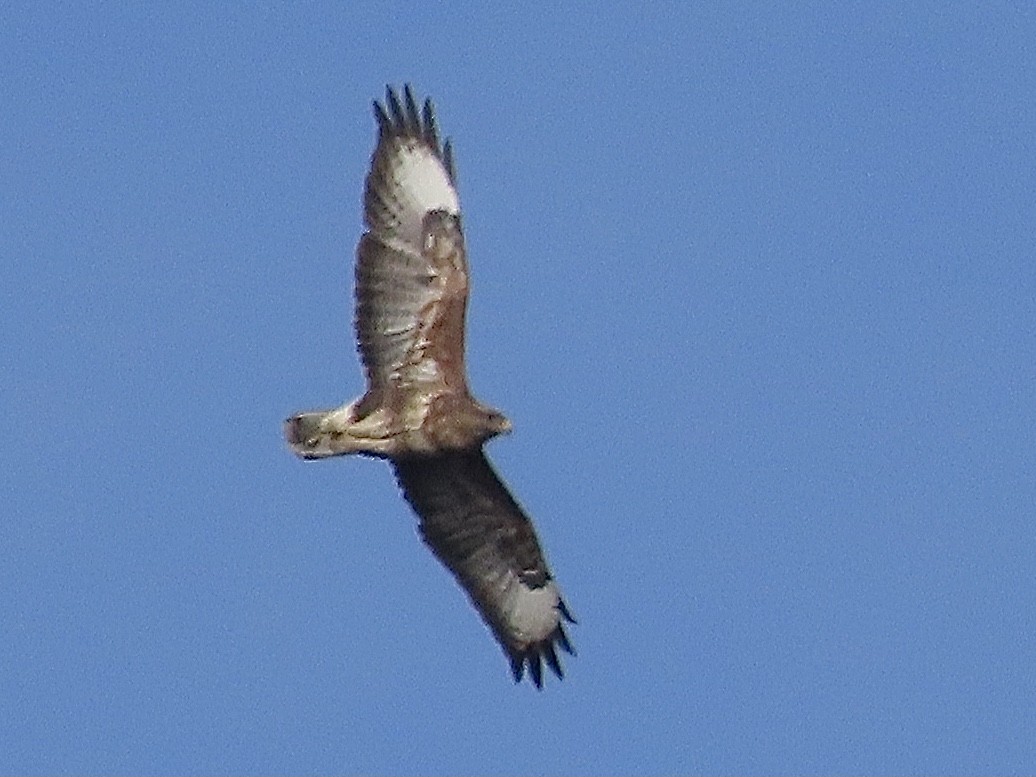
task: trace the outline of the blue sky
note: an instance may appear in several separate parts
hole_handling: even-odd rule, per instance
[[[5,4],[0,19],[0,326],[3,516],[0,526],[0,773],[1019,773],[1036,766],[1036,148],[1036,15],[1027,3],[917,3],[557,6],[498,11],[483,4],[258,4],[251,7]],[[537,691],[511,683],[505,659],[453,581],[424,547],[385,464],[364,459],[301,463],[284,448],[279,425],[290,412],[348,401],[363,389],[351,331],[351,278],[362,185],[375,134],[369,101],[404,80],[435,99],[443,131],[454,138],[474,285],[469,321],[469,372],[478,397],[508,412],[517,431],[490,444],[491,457],[535,521],[578,624],[566,679]]]

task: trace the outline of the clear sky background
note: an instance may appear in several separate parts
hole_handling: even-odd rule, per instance
[[[0,773],[805,773],[1032,772],[1036,762],[1036,12],[1030,2],[765,4],[527,5],[513,12],[480,3],[255,5],[231,10],[200,4],[7,5],[0,9],[0,415],[6,442],[0,449]],[[474,286],[469,322],[469,368],[477,395],[512,416],[516,433],[490,444],[490,455],[534,519],[578,624],[564,682],[513,686],[505,658],[459,589],[426,549],[384,463],[362,459],[301,463],[282,444],[281,420],[294,411],[346,402],[363,389],[351,331],[352,268],[363,182],[376,132],[369,101],[404,80],[435,99],[443,131],[454,138]]]

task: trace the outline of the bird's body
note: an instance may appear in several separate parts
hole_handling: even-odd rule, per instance
[[[440,144],[431,103],[427,100],[420,112],[408,86],[403,101],[389,88],[385,106],[374,102],[380,132],[363,196],[366,230],[357,247],[355,332],[368,383],[364,396],[338,409],[298,414],[285,422],[285,436],[296,455],[309,460],[356,453],[390,460],[405,497],[419,516],[421,536],[462,585],[508,655],[516,681],[527,668],[537,686],[541,685],[543,660],[560,677],[562,673],[555,646],[572,652],[562,622],[572,620],[548,569],[532,525],[484,457],[483,444],[512,427],[502,413],[477,401],[469,391],[464,360],[464,336],[469,276],[451,146]]]

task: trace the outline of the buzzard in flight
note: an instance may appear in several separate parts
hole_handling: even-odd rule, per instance
[[[358,453],[389,460],[404,496],[418,515],[420,536],[463,587],[507,655],[516,683],[528,672],[537,687],[542,687],[544,661],[559,678],[563,675],[556,648],[573,653],[563,622],[574,622],[547,565],[531,522],[486,459],[483,446],[489,440],[512,429],[509,420],[499,411],[478,402],[469,391],[464,358],[465,316],[470,283],[451,143],[440,144],[432,103],[427,99],[420,109],[408,85],[401,98],[388,87],[385,104],[373,103],[379,136],[365,185],[364,214],[366,229],[357,247],[355,329],[368,386],[363,396],[337,409],[302,413],[285,421],[284,432],[293,452],[305,460]]]

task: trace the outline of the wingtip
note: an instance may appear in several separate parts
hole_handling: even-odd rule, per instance
[[[575,656],[576,652],[569,639],[563,627],[559,623],[553,640],[569,655]]]
[[[443,146],[443,160],[451,181],[456,182],[456,170],[451,139],[447,138]]]
[[[554,647],[553,643],[548,643],[545,648],[544,652],[544,656],[549,667],[559,679],[563,679],[564,675],[560,662]]]
[[[567,607],[566,603],[562,600],[559,599],[557,608],[565,621],[572,624],[577,624],[578,622],[571,614]]]
[[[376,99],[372,101],[372,109],[374,117],[379,127],[379,131],[383,132],[388,124],[388,118],[379,100]]]
[[[386,105],[389,112],[394,123],[402,127],[406,125],[405,116],[403,108],[398,95],[391,85],[386,85]]]
[[[557,649],[558,647],[571,655],[575,653],[560,623],[554,633],[546,640],[528,646],[523,649],[507,650],[512,676],[515,683],[519,684],[527,674],[532,684],[539,690],[543,689],[545,676],[544,663],[559,680],[564,680],[565,675]]]
[[[520,655],[509,655],[513,679],[516,684],[518,684],[522,681],[524,674],[524,658]]]
[[[543,685],[542,666],[542,662],[539,653],[534,653],[528,656],[528,664],[532,681],[538,690],[542,690]]]
[[[379,136],[383,138],[396,136],[419,138],[430,147],[443,163],[451,183],[456,183],[456,170],[451,143],[448,138],[441,142],[433,100],[428,96],[420,103],[411,84],[404,83],[401,92],[390,84],[386,84],[384,100],[373,100],[373,112],[378,126]]]

